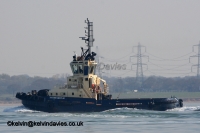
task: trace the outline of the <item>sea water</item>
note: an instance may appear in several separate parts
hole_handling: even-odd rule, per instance
[[[124,108],[120,108],[109,110],[101,112],[85,113],[48,113],[37,111],[31,110],[26,108],[22,105],[4,105],[0,106],[0,133],[7,133],[11,132],[20,133],[35,132],[47,133],[52,132],[56,133],[63,132],[68,133],[66,132],[83,133],[85,132],[90,133],[100,133],[104,132],[111,133],[119,133],[123,132],[128,133],[128,132],[154,133],[167,133],[171,132],[176,133],[200,133],[200,111],[195,111],[200,109],[200,102],[191,102],[189,103],[185,103],[184,107],[165,111],[153,111],[143,110]],[[26,126],[19,126],[14,125],[8,126],[8,121],[19,122],[27,122],[31,121],[40,122],[65,122],[68,124],[71,122],[77,123],[78,122],[82,122],[82,125],[77,126],[69,125],[60,126],[48,125],[44,126],[40,125],[36,125],[32,127]]]

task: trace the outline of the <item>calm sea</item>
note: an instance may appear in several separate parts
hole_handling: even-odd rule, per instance
[[[17,133],[38,132],[44,133],[55,132],[53,133],[63,132],[68,133],[66,132],[83,133],[85,132],[90,133],[100,133],[104,132],[111,133],[131,132],[131,133],[135,132],[148,133],[171,133],[169,132],[178,133],[200,133],[200,111],[194,111],[200,108],[200,103],[196,102],[192,103],[189,103],[185,103],[184,107],[166,111],[162,112],[158,111],[152,111],[132,109],[125,108],[119,109],[115,109],[102,112],[94,113],[47,113],[30,110],[21,105],[14,105],[0,106],[0,129],[1,133],[6,133],[13,132]],[[28,121],[43,122],[65,122],[69,124],[69,122],[78,122],[82,121],[84,126],[36,126],[32,127],[24,126],[8,126],[7,123],[9,121],[18,122],[30,122]]]

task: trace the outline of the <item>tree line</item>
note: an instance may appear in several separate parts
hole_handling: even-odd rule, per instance
[[[110,92],[130,92],[136,90],[140,91],[141,92],[164,92],[175,91],[179,92],[182,91],[191,92],[195,92],[200,91],[200,79],[196,77],[187,77],[179,78],[181,77],[171,78],[153,76],[150,76],[152,77],[145,77],[143,82],[139,82],[133,77],[127,77],[123,78],[115,77],[102,77],[106,80],[109,87]],[[7,94],[14,94],[17,92],[29,92],[32,90],[48,89],[52,89],[55,86],[62,86],[66,83],[67,79],[66,78],[70,75],[64,76],[55,75],[50,78],[35,76],[36,77],[31,77],[27,75],[23,75],[11,76],[7,74],[0,74],[0,95]]]
[[[136,90],[142,92],[178,92],[182,91],[189,92],[199,92],[200,90],[200,78],[194,77],[195,76],[181,77],[170,78],[154,76],[149,76],[151,77],[145,77],[143,81],[144,82],[138,82],[135,77],[129,77],[121,78],[111,77],[113,78],[103,77],[106,78],[110,88],[110,92],[127,92]]]
[[[31,77],[27,75],[10,76],[7,74],[0,74],[0,95],[3,94],[12,94],[18,92],[31,92],[31,90],[49,89],[50,89],[57,85],[61,86],[62,85],[66,82],[66,77],[64,77],[60,76],[60,77],[56,75],[50,78],[40,77],[39,76]]]

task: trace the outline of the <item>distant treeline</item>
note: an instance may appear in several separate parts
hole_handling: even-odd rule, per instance
[[[196,77],[173,78],[169,78],[152,76],[150,77],[145,78],[143,83],[138,83],[134,77],[119,78],[113,77],[107,78],[109,77],[102,77],[106,80],[109,87],[110,92],[128,92],[132,91],[137,90],[141,92],[166,92],[175,91],[180,92],[178,91],[195,92],[200,91],[200,80]],[[66,79],[68,75],[66,76],[60,76],[56,75],[50,78],[41,77],[35,76],[37,77],[30,77],[27,75],[10,76],[7,74],[0,74],[0,95],[5,94],[13,94],[17,92],[29,92],[32,90],[47,89],[51,89],[55,86],[62,86],[67,81]]]
[[[62,76],[56,76],[56,75],[51,78],[46,78],[37,76],[33,77],[30,77],[27,75],[10,76],[7,74],[0,74],[0,95],[3,94],[12,94],[18,92],[30,92],[32,90],[48,89],[52,89],[53,87],[57,85],[59,86],[63,85],[66,81],[66,77]]]
[[[150,76],[152,77],[146,77],[143,82],[144,83],[138,82],[137,83],[136,78],[133,77],[119,78],[114,77],[110,78],[104,77],[109,85],[110,89],[110,92],[127,92],[137,90],[141,92],[173,92],[171,91],[178,92],[182,91],[189,92],[196,92],[200,91],[200,78],[194,77],[187,77],[179,78],[181,77],[172,78],[160,77],[154,76]]]

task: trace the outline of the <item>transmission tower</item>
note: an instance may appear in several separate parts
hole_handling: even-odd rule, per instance
[[[148,57],[149,59],[149,56],[143,55],[141,52],[141,48],[144,47],[146,52],[146,47],[142,45],[141,45],[139,42],[137,46],[134,46],[133,47],[134,50],[134,47],[137,47],[137,54],[132,56],[130,56],[130,61],[132,57],[136,57],[137,59],[137,63],[131,65],[131,69],[132,69],[132,65],[137,65],[136,77],[136,81],[141,83],[142,85],[143,81],[143,65],[147,65],[146,66],[148,65],[144,63],[142,63],[142,57]]]
[[[194,51],[194,47],[197,46],[198,46],[198,53],[199,54],[195,55],[189,57],[189,61],[190,63],[190,58],[193,57],[198,57],[198,64],[192,65],[191,70],[192,72],[192,69],[195,65],[197,68],[197,77],[200,78],[200,41],[199,44],[195,45],[193,45],[193,53]]]

